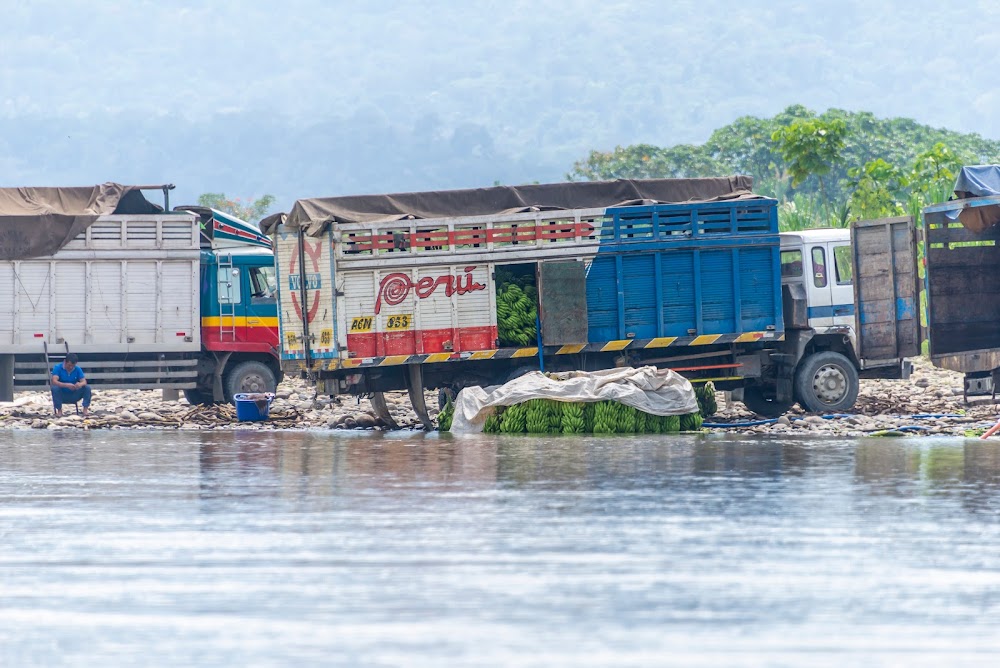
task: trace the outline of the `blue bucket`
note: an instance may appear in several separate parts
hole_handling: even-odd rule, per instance
[[[244,422],[263,421],[269,419],[269,408],[275,397],[275,393],[242,393],[234,395],[237,419]]]

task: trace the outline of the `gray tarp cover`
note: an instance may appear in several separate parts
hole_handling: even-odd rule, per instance
[[[84,187],[46,187],[0,188],[0,260],[15,260],[52,255],[89,227],[99,216],[116,212],[127,200],[135,210],[127,213],[148,213],[158,208],[147,202],[137,189],[114,183],[106,183],[101,185]]]
[[[757,197],[751,193],[753,181],[748,175],[717,178],[626,180],[592,182],[575,182],[443,191],[301,199],[296,202],[289,213],[272,215],[260,222],[264,234],[272,234],[279,223],[294,229],[304,228],[309,236],[319,236],[333,222],[376,222],[414,218],[421,219],[500,214],[531,210],[554,210],[600,208],[639,203],[668,203]]]
[[[956,180],[954,191],[957,198],[964,199],[974,197],[995,196],[1000,195],[1000,165],[977,165],[963,167]],[[994,206],[985,206],[960,209],[956,209],[946,212],[946,216],[952,220],[958,219],[968,230],[978,234],[1000,222],[1000,207]]]

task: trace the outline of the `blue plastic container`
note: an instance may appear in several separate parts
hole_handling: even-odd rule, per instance
[[[237,418],[240,421],[266,421],[269,417],[269,408],[275,397],[274,393],[254,393],[248,394],[243,393],[234,395]]]

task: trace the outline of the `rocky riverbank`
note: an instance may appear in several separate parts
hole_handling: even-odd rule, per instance
[[[157,391],[96,391],[91,415],[84,419],[67,406],[65,418],[53,417],[48,393],[26,393],[16,396],[13,402],[0,404],[0,429],[180,429],[184,430],[373,429],[382,429],[368,400],[349,397],[331,398],[317,395],[305,382],[292,378],[283,383],[270,410],[270,419],[265,422],[238,422],[233,406],[190,406],[184,399],[165,402]],[[969,406],[963,404],[961,374],[940,370],[922,359],[914,360],[914,373],[909,381],[863,380],[857,404],[850,415],[830,417],[804,413],[797,407],[776,421],[763,421],[738,402],[727,402],[722,392],[718,394],[719,412],[706,422],[730,425],[720,428],[742,433],[857,436],[869,434],[911,435],[962,434],[990,426],[998,419],[998,407],[987,401]],[[405,393],[387,394],[389,410],[401,428],[418,429],[419,424]],[[427,406],[437,406],[436,393],[427,392]]]

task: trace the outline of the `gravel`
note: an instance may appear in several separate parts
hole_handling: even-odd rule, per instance
[[[49,393],[19,393],[13,402],[0,403],[0,428],[61,430],[106,429],[264,430],[298,428],[335,429],[384,429],[366,398],[317,396],[305,381],[289,378],[279,387],[270,410],[270,420],[263,422],[239,422],[231,405],[199,407],[189,405],[183,397],[178,401],[163,401],[159,391],[94,390],[92,413],[87,419],[73,413],[72,406],[65,406],[65,417],[54,417]],[[705,422],[728,425],[710,430],[757,434],[848,436],[879,435],[962,435],[987,428],[998,420],[998,409],[988,397],[966,406],[962,396],[962,375],[933,367],[926,359],[914,359],[914,372],[908,381],[862,380],[858,400],[851,414],[831,418],[806,413],[797,405],[783,417],[760,424],[748,424],[762,420],[738,402],[728,401],[723,393],[718,393],[719,412]],[[419,429],[419,424],[405,392],[387,393],[387,406],[400,428]],[[436,392],[426,392],[427,407],[437,406]]]

